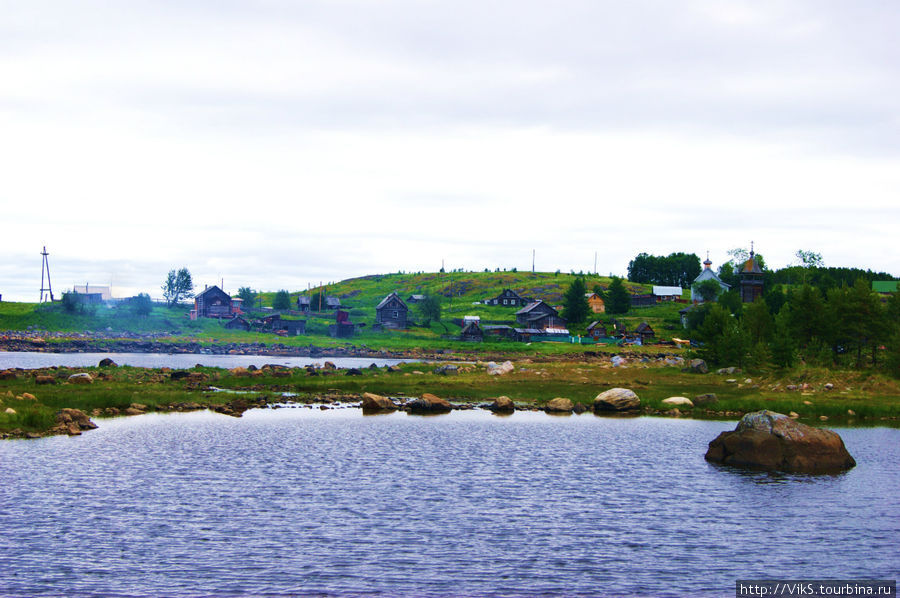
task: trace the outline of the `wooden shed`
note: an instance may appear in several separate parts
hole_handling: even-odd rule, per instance
[[[599,321],[593,321],[587,328],[587,333],[594,341],[607,337],[607,331],[606,326]]]
[[[404,329],[408,327],[408,308],[396,292],[392,292],[379,303],[375,308],[376,314],[375,322],[383,327],[388,328]]]
[[[646,322],[641,322],[635,329],[633,333],[635,337],[640,339],[642,344],[644,344],[650,340],[655,338],[655,333],[650,325]]]
[[[249,321],[240,316],[236,316],[224,324],[224,328],[231,330],[240,330],[249,331],[251,327]]]
[[[484,333],[476,321],[469,321],[463,328],[460,334],[460,340],[471,342],[482,342],[484,337]]]

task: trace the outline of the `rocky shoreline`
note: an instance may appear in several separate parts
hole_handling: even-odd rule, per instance
[[[167,341],[152,339],[113,339],[100,337],[84,338],[55,338],[51,341],[39,336],[5,335],[0,337],[0,351],[14,352],[65,353],[135,353],[231,355],[255,355],[289,357],[351,357],[374,358],[421,358],[426,357],[436,359],[447,358],[442,350],[426,353],[418,351],[396,351],[363,347],[318,347],[312,344],[305,346],[291,346],[280,343],[210,343]]]

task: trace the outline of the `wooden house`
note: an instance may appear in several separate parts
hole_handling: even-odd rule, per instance
[[[484,334],[477,321],[469,321],[464,326],[460,334],[460,340],[471,342],[483,342]]]
[[[654,285],[652,288],[652,293],[656,298],[657,301],[676,301],[680,300],[683,292],[681,287],[677,286],[662,286]]]
[[[340,299],[337,297],[331,296],[327,296],[325,299],[326,308],[330,311],[335,311],[341,309],[342,305]]]
[[[595,341],[607,337],[607,331],[606,326],[599,321],[593,321],[587,328],[587,333],[590,338]]]
[[[484,304],[494,306],[524,307],[530,303],[530,299],[521,296],[511,289],[504,289],[498,296],[484,301]]]
[[[249,331],[251,326],[249,322],[244,318],[240,316],[234,316],[232,319],[225,323],[224,328],[231,330],[240,330]]]
[[[633,333],[636,338],[640,339],[641,344],[645,344],[651,339],[655,338],[655,333],[650,325],[646,322],[641,322],[635,329]]]
[[[411,304],[415,304],[424,301],[427,295],[419,294],[412,294],[407,298],[406,303]]]
[[[297,299],[297,310],[305,314],[310,313],[311,309],[311,300],[309,296],[299,295]]]
[[[603,299],[599,294],[593,292],[591,293],[586,293],[585,295],[588,303],[593,314],[594,313],[605,313],[605,303]]]
[[[379,303],[375,308],[376,314],[375,323],[385,328],[393,328],[404,329],[408,327],[408,308],[396,292],[392,292]]]
[[[205,290],[195,296],[195,305],[190,315],[192,320],[199,318],[231,318],[239,314],[235,309],[231,297],[217,286],[213,285],[205,288]]]
[[[539,299],[516,312],[516,322],[526,328],[543,330],[549,328],[565,328],[566,324],[566,320],[559,315],[556,309]]]

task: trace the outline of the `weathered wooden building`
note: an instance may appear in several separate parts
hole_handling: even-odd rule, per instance
[[[484,333],[477,321],[468,321],[462,329],[460,335],[460,340],[471,342],[482,342],[484,338]]]
[[[311,311],[311,301],[310,297],[303,295],[299,295],[297,299],[297,309],[301,312],[307,314]]]
[[[651,326],[647,322],[643,322],[637,326],[634,331],[633,334],[635,338],[640,339],[641,344],[645,344],[651,340],[655,338],[655,333]]]
[[[213,285],[206,288],[195,296],[195,305],[190,315],[191,319],[204,318],[227,318],[231,319],[235,315],[239,315],[239,312],[235,310],[231,297],[217,286]]]
[[[529,304],[525,307],[516,312],[516,322],[524,327],[532,329],[565,328],[567,321],[559,315],[556,309],[541,300],[538,300]]]
[[[376,313],[375,323],[386,328],[391,328],[404,329],[408,327],[408,307],[399,296],[396,292],[392,292],[381,301],[375,309]]]
[[[224,328],[231,330],[240,330],[249,331],[251,327],[250,322],[244,318],[240,316],[234,316],[233,318],[224,324]]]
[[[656,297],[652,294],[632,294],[630,299],[631,303],[631,307],[636,308],[644,307],[648,307],[656,305]]]
[[[530,299],[521,296],[511,289],[505,289],[496,297],[484,300],[485,305],[497,306],[522,307],[527,305],[532,302]]]
[[[409,304],[415,304],[423,301],[426,299],[426,295],[420,294],[412,294],[407,298],[406,302]]]
[[[599,321],[593,321],[587,328],[587,335],[593,340],[598,340],[607,337],[607,331],[606,326]]]

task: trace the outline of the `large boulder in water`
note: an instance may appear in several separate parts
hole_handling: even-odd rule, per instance
[[[705,457],[708,461],[735,466],[801,473],[833,473],[852,468],[856,463],[846,449],[840,436],[831,430],[816,428],[797,422],[788,416],[766,410],[745,414],[734,431],[724,432],[711,442]]]
[[[640,409],[641,404],[639,398],[633,390],[621,388],[614,388],[599,394],[595,399],[593,405],[594,411],[631,411]]]
[[[574,409],[574,404],[570,399],[562,397],[558,397],[549,401],[545,407],[545,411],[552,413],[571,413]]]
[[[397,410],[397,405],[387,397],[367,392],[362,394],[362,402],[361,406],[364,411],[393,410]]]
[[[515,411],[515,404],[508,396],[501,396],[496,398],[488,408],[492,411],[500,413],[510,413]]]
[[[429,393],[425,393],[421,397],[410,402],[406,405],[411,413],[444,413],[452,410],[452,405],[446,400]]]

